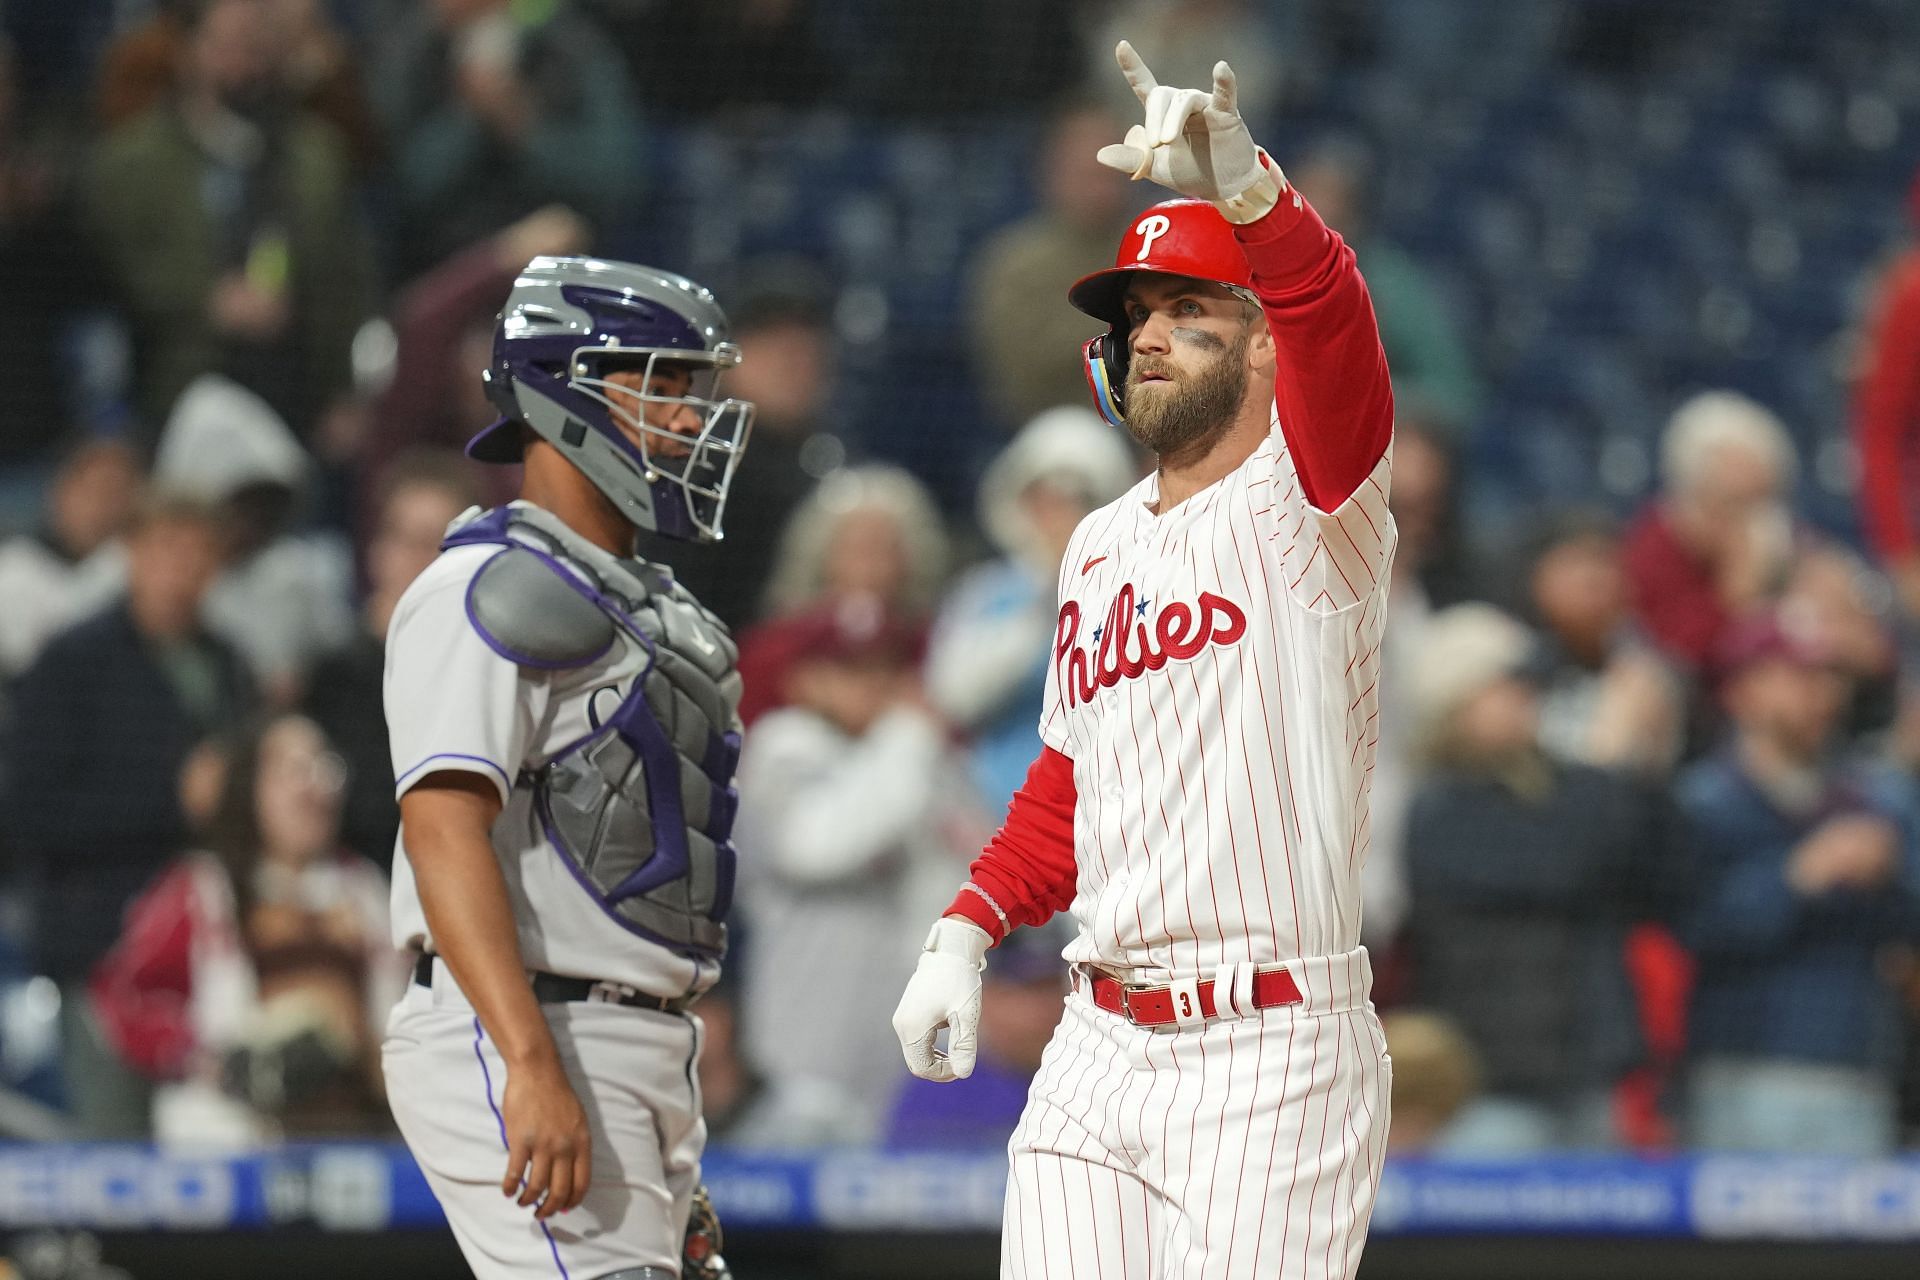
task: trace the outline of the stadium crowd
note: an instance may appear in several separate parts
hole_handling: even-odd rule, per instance
[[[829,271],[788,257],[746,266],[724,295],[745,360],[727,388],[760,410],[718,547],[647,544],[738,632],[745,689],[737,954],[699,1011],[709,1028],[701,1082],[718,1144],[992,1146],[1006,1140],[1066,990],[1055,927],[1009,941],[988,969],[980,1069],[964,1085],[925,1088],[902,1071],[886,1019],[921,938],[1035,754],[1057,565],[1076,522],[1138,479],[1143,459],[1087,407],[1068,283],[1104,262],[1141,193],[1091,160],[1119,132],[1099,67],[1122,29],[1171,83],[1203,82],[1213,49],[1231,48],[1254,114],[1280,114],[1327,65],[1327,25],[1378,23],[1380,56],[1417,73],[1436,52],[1437,3],[1259,5],[1227,0],[1049,6],[990,0],[957,17],[869,0],[720,0],[679,8],[671,41],[648,19],[664,6],[573,0],[79,0],[0,9],[0,518],[0,971],[0,1124],[19,1136],[131,1136],[210,1143],[385,1129],[376,1044],[406,965],[388,943],[384,878],[398,828],[381,707],[382,640],[396,602],[458,512],[502,493],[457,447],[491,417],[479,392],[490,323],[517,269],[536,254],[591,251],[648,261],[658,122],[700,109],[749,132],[770,114],[821,105],[951,116],[1046,101],[1064,104],[1033,153],[1028,210],[970,246],[959,321],[982,399],[974,493],[914,467],[913,420],[884,448],[838,419],[837,362],[861,316]],[[1908,643],[1920,618],[1913,446],[1920,433],[1920,254],[1852,264],[1885,284],[1858,317],[1862,546],[1815,525],[1795,505],[1806,457],[1775,408],[1735,391],[1701,386],[1665,405],[1655,488],[1636,513],[1565,507],[1481,520],[1467,447],[1489,388],[1439,275],[1367,225],[1366,154],[1347,138],[1280,159],[1357,250],[1380,316],[1400,409],[1391,504],[1398,524],[1365,916],[1396,1068],[1394,1146],[1457,1155],[1642,1146],[1875,1154],[1920,1141],[1920,668]],[[1551,57],[1549,33],[1515,23],[1482,52],[1496,63]]]

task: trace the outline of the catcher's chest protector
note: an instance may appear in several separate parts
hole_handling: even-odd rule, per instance
[[[733,892],[735,856],[729,837],[738,801],[732,783],[740,746],[736,649],[725,627],[657,565],[613,557],[538,508],[506,507],[455,525],[442,547],[495,543],[502,548],[475,573],[466,599],[469,619],[491,648],[525,668],[559,673],[598,664],[621,645],[641,656],[642,666],[613,707],[589,706],[590,732],[539,766],[523,763],[514,787],[530,790],[534,814],[574,876],[600,906],[631,932],[678,952],[716,958],[726,949],[725,917]]]

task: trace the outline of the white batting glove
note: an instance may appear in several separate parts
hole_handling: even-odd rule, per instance
[[[1237,109],[1237,83],[1227,62],[1216,62],[1212,92],[1160,86],[1128,41],[1121,41],[1116,50],[1116,60],[1145,110],[1144,124],[1130,127],[1123,143],[1105,146],[1096,154],[1099,162],[1137,179],[1148,178],[1181,194],[1212,202],[1230,222],[1242,224],[1257,221],[1277,204],[1283,177],[1263,159]]]
[[[916,967],[891,1020],[909,1070],[920,1078],[942,1082],[969,1077],[975,1064],[981,1005],[981,978],[991,937],[972,922],[944,916],[932,927]],[[937,1032],[944,1026],[949,1032],[947,1052],[941,1053],[934,1049]]]

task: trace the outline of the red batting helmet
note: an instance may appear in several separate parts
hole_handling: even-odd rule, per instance
[[[1133,221],[1119,245],[1114,266],[1085,276],[1069,289],[1068,299],[1076,308],[1110,325],[1108,333],[1087,341],[1084,350],[1087,378],[1101,416],[1116,426],[1124,421],[1123,393],[1130,354],[1124,296],[1132,273],[1146,271],[1190,277],[1221,284],[1258,306],[1248,263],[1230,224],[1210,202],[1178,198],[1151,207]]]

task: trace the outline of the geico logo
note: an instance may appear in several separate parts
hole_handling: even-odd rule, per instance
[[[90,1152],[22,1151],[0,1156],[0,1222],[12,1226],[67,1224],[108,1229],[133,1226],[200,1227],[224,1224],[232,1218],[236,1201],[233,1171],[219,1161],[167,1159],[136,1151],[110,1149]]]

